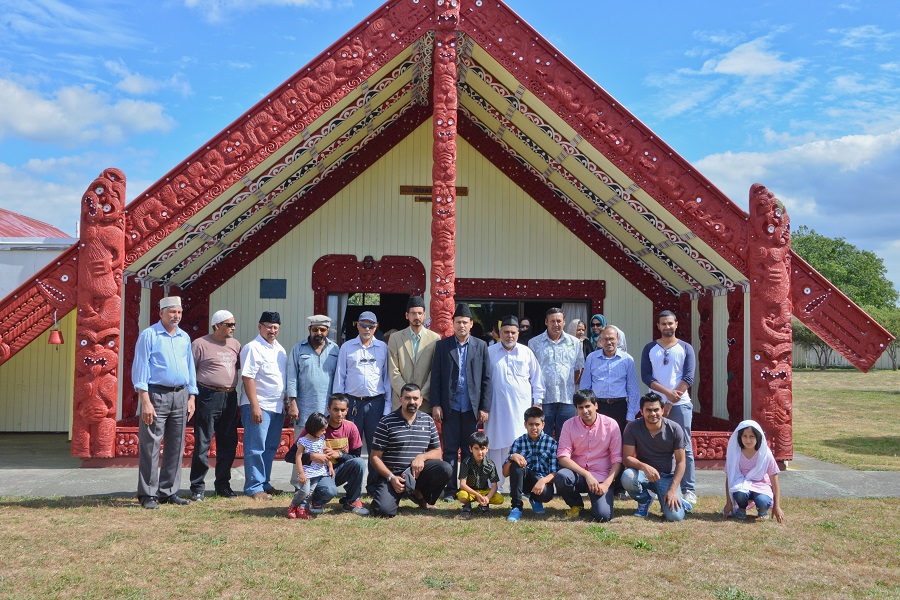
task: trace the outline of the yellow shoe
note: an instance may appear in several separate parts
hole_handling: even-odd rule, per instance
[[[566,515],[568,518],[575,519],[579,518],[583,507],[576,506],[572,506],[566,511]]]

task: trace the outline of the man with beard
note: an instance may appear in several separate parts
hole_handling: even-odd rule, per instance
[[[295,345],[288,359],[286,389],[288,415],[295,421],[294,430],[295,439],[300,438],[300,432],[310,415],[317,412],[326,414],[326,406],[332,394],[333,383],[338,361],[339,350],[338,345],[327,337],[331,322],[329,316],[319,315],[308,316],[308,337]],[[296,490],[299,486],[298,464],[294,464],[290,481]]]
[[[451,466],[441,459],[442,454],[437,429],[432,417],[418,410],[422,400],[421,391],[416,384],[405,384],[401,390],[399,409],[383,417],[375,432],[373,446],[371,450],[367,489],[372,498],[371,509],[374,516],[391,518],[397,514],[399,499],[407,497],[423,508],[432,508],[451,476]]]
[[[165,297],[160,300],[159,322],[142,331],[137,342],[132,370],[132,381],[140,399],[139,458],[138,498],[145,509],[158,509],[159,502],[185,506],[189,501],[177,495],[181,480],[181,469],[185,438],[185,425],[194,413],[197,389],[194,363],[189,335],[178,327],[182,316],[181,297]],[[165,439],[164,454],[160,465],[161,439]]]
[[[544,388],[541,368],[533,352],[526,346],[517,343],[518,335],[518,320],[515,316],[509,315],[502,318],[500,330],[500,343],[487,348],[492,380],[492,397],[490,418],[485,426],[485,432],[491,441],[488,457],[496,464],[502,465],[508,457],[511,445],[515,439],[526,433],[522,416],[527,409],[533,405],[541,405],[544,397]],[[505,477],[500,474],[500,491],[504,489]]]
[[[245,345],[241,352],[242,378],[241,416],[244,429],[243,443],[244,451],[245,482],[244,493],[257,500],[271,500],[273,495],[283,493],[273,487],[270,481],[273,459],[280,443],[284,419],[283,412],[285,401],[285,377],[287,358],[285,350],[276,339],[280,329],[281,320],[278,312],[265,311],[261,315],[258,326],[259,334],[255,339]]]
[[[695,353],[691,345],[676,337],[678,322],[674,312],[666,310],[660,313],[657,320],[657,327],[661,334],[659,339],[646,345],[643,350],[641,364],[641,378],[649,389],[659,394],[664,405],[663,415],[681,426],[687,438],[685,472],[680,485],[682,494],[689,504],[696,505],[694,459],[691,442],[693,406],[689,393],[689,387],[693,384],[695,372]]]
[[[577,339],[564,331],[565,319],[562,309],[554,307],[548,310],[545,317],[546,331],[530,340],[528,346],[536,356],[541,367],[545,392],[542,407],[545,421],[546,433],[558,440],[564,422],[576,414],[572,398],[580,382],[585,363],[582,345]]]
[[[424,299],[419,296],[411,296],[407,304],[406,318],[411,326],[391,335],[388,343],[391,383],[393,390],[392,406],[395,411],[399,406],[399,392],[406,383],[414,383],[420,387],[423,398],[421,411],[431,414],[431,406],[429,401],[432,365],[436,341],[440,340],[440,335],[424,327],[426,313]]]
[[[194,421],[195,442],[190,473],[192,501],[204,501],[205,477],[209,469],[208,454],[213,434],[216,440],[215,493],[228,498],[237,496],[230,486],[231,468],[235,457],[238,439],[238,404],[236,391],[239,373],[241,344],[234,338],[236,322],[232,313],[226,310],[218,310],[211,318],[212,333],[197,339],[192,344],[192,352],[196,368],[198,391],[196,415]]]

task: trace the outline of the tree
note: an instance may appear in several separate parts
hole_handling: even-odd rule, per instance
[[[864,309],[881,325],[896,338],[888,345],[886,351],[892,362],[892,370],[898,371],[898,354],[900,350],[900,309],[894,308],[888,309],[869,306]]]
[[[872,252],[859,249],[842,238],[828,238],[805,226],[801,226],[791,234],[791,248],[858,305],[889,309],[896,307],[900,295],[886,275],[887,271],[882,258]]]
[[[792,318],[792,334],[794,344],[804,349],[811,350],[815,353],[820,371],[825,370],[829,362],[833,352],[831,346],[822,340],[812,331],[795,318]]]

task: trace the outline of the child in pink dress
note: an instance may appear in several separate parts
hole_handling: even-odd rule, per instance
[[[784,514],[781,507],[780,490],[778,479],[779,468],[766,442],[764,433],[758,423],[752,420],[742,421],[732,434],[729,442],[726,459],[726,502],[722,512],[726,517],[732,516],[738,519],[745,519],[748,505],[754,502],[760,519],[767,520],[771,518],[770,509],[778,522],[783,522]]]

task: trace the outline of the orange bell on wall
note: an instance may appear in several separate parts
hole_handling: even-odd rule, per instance
[[[57,319],[57,312],[55,309],[54,314],[54,329],[50,333],[48,341],[48,344],[58,346],[64,344],[62,333],[59,331]]]

